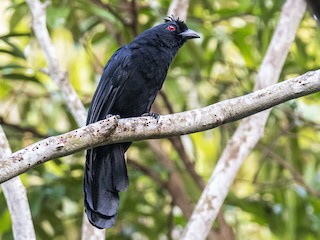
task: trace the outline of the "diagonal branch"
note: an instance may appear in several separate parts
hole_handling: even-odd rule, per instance
[[[120,119],[113,117],[98,122],[58,136],[45,139],[29,146],[13,154],[8,158],[0,162],[0,183],[29,170],[30,168],[54,158],[65,156],[86,148],[122,142],[135,141],[144,139],[161,138],[192,133],[211,129],[226,123],[238,120],[267,109],[286,101],[320,91],[320,70],[309,72],[301,76],[268,87],[243,96],[224,101],[199,109],[173,114],[161,116],[158,120],[151,117],[143,117]]]
[[[42,3],[38,0],[26,0],[27,4],[28,4],[33,17],[33,27],[34,33],[40,45],[44,52],[45,56],[49,69],[49,74],[56,83],[59,86],[66,103],[74,118],[79,126],[84,126],[86,122],[86,111],[78,96],[73,87],[68,79],[66,72],[61,69],[56,52],[55,48],[51,40],[48,30],[46,26],[46,7],[51,2],[47,1]]]
[[[34,136],[38,138],[46,138],[50,136],[48,135],[46,135],[39,132],[35,129],[31,127],[23,127],[19,125],[7,122],[4,118],[0,116],[0,125],[6,126],[20,132],[28,132],[32,134]]]
[[[280,165],[284,168],[288,170],[292,176],[295,182],[305,188],[307,192],[317,198],[320,198],[320,191],[315,190],[310,186],[308,185],[304,179],[304,178],[289,162],[284,159],[279,155],[270,149],[262,146],[259,146],[267,157],[269,156]]]

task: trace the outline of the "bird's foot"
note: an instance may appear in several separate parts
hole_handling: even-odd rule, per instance
[[[149,117],[147,116],[155,118],[157,121],[158,122],[160,118],[160,114],[159,113],[150,112],[148,113],[144,113],[142,116],[144,117],[146,116]]]
[[[107,114],[106,117],[106,119],[112,117],[116,117],[118,119],[122,118],[120,116],[120,115]]]

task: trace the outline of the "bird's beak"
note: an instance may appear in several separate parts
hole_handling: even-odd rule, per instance
[[[187,39],[200,38],[200,35],[196,32],[194,30],[188,29],[187,30],[179,34],[184,38]]]

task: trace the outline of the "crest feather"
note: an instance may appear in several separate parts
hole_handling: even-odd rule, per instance
[[[180,23],[184,24],[184,21],[181,21],[178,16],[178,18],[173,17],[175,16],[173,15],[169,16],[168,16],[165,18],[164,19],[165,22],[175,21],[177,24],[182,24]]]
[[[181,21],[178,16],[178,18],[176,18],[172,15],[170,16],[166,16],[168,17],[164,18],[164,20],[166,23],[169,22],[174,22],[179,26],[180,30],[180,31],[184,31],[188,29],[188,28],[184,22],[185,21]]]

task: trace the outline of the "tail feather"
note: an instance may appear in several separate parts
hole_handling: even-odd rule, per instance
[[[115,223],[119,204],[119,196],[118,192],[127,190],[128,186],[128,178],[124,154],[130,144],[116,144],[114,145],[104,146],[87,150],[86,162],[84,174],[84,179],[85,207],[87,216],[90,222],[95,226],[99,228],[110,228]]]
[[[117,213],[116,213],[113,215],[104,215],[94,210],[90,207],[89,203],[85,198],[85,205],[84,203],[85,209],[85,210],[88,219],[91,224],[100,229],[109,228],[111,228],[114,224],[117,218]],[[115,193],[112,197],[112,201],[115,203],[119,204],[119,197],[118,193]],[[118,207],[119,206],[115,207],[118,208]]]
[[[126,164],[124,157],[124,153],[126,150],[125,148],[126,146],[122,144],[117,146],[120,146],[116,148],[115,148],[113,152],[112,167],[113,171],[112,172],[112,178],[114,186],[114,189],[118,191],[126,191],[128,187],[128,180]]]

